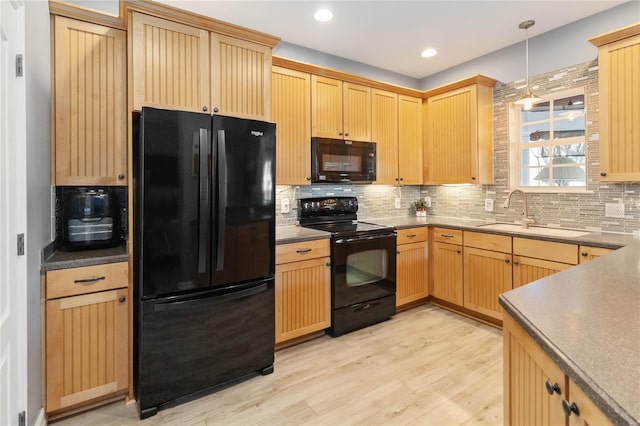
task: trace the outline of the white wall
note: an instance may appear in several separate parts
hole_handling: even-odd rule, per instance
[[[27,317],[27,424],[31,426],[35,423],[43,405],[41,396],[42,390],[41,306],[40,281],[41,249],[50,242],[50,215],[51,145],[50,136],[51,98],[50,23],[48,1],[26,1],[26,24],[25,69],[27,125],[26,141],[27,171]]]

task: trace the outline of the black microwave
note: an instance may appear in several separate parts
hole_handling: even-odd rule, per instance
[[[376,144],[372,142],[364,142],[325,138],[311,137],[312,167],[312,174],[311,179],[312,183],[370,183],[376,180]]]

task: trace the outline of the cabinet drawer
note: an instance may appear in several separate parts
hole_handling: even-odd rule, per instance
[[[515,237],[513,240],[513,254],[518,255],[564,263],[574,265],[578,265],[578,246],[573,244],[536,240]]]
[[[496,235],[484,233],[464,231],[464,247],[473,247],[487,250],[507,253],[511,254],[512,249],[511,244],[511,237],[502,235]]]
[[[113,263],[51,271],[46,272],[46,298],[51,299],[119,288],[128,286],[128,262]]]
[[[428,227],[415,227],[417,228],[401,229],[397,230],[397,245],[427,241],[428,237]]]
[[[462,230],[451,229],[447,228],[439,228],[435,227],[433,230],[433,240],[437,242],[444,242],[446,243],[462,245],[463,239],[463,234]]]
[[[276,264],[282,264],[297,261],[330,256],[330,250],[329,239],[322,239],[288,244],[276,245]]]

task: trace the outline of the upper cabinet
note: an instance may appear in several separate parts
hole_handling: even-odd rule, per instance
[[[127,185],[127,163],[126,144],[127,137],[126,70],[126,35],[124,31],[58,16],[54,17],[53,85],[54,89],[55,185]]]
[[[199,28],[133,11],[130,18],[133,110],[139,110],[145,106],[200,112],[206,112],[262,120],[271,120],[271,46]]]
[[[598,60],[599,64],[599,121],[600,181],[640,181],[640,156],[637,151],[640,144],[640,121],[638,117],[640,113],[640,24],[635,24],[615,31],[591,38],[590,42],[599,48]]]
[[[367,142],[371,141],[371,88],[320,76],[312,75],[311,79],[312,119],[312,136],[340,139],[346,139]]]
[[[271,120],[271,47],[219,34],[211,33],[211,70],[212,92],[211,98],[214,113],[259,120]]]
[[[131,32],[132,93],[134,110],[141,110],[143,106],[149,106],[199,112],[210,112],[210,81],[209,36],[208,31],[139,13],[133,11],[130,22]]]
[[[311,171],[311,147],[310,143],[311,133],[311,104],[310,97],[311,87],[310,74],[275,66],[272,69],[271,93],[272,107],[272,118],[276,124],[276,184],[283,185],[310,185]]]
[[[406,185],[414,185],[423,183],[422,172],[423,174],[422,151],[423,144],[422,141],[421,99],[414,97],[403,95],[399,95],[398,100],[399,117],[398,144],[398,156],[399,160],[398,165],[398,183]]]
[[[426,117],[424,163],[424,184],[457,184],[464,183],[493,184],[493,97],[492,90],[495,80],[481,76],[473,78],[441,88],[432,90],[427,96],[424,108]]]
[[[376,142],[377,162],[377,176],[376,183],[393,185],[397,183],[399,178],[398,171],[398,94],[378,89],[372,89],[372,126],[371,131],[372,141]]]

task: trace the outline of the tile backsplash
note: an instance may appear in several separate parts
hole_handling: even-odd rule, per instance
[[[493,92],[494,124],[494,185],[387,186],[377,185],[343,185],[277,186],[276,191],[277,225],[293,225],[297,217],[297,198],[329,195],[358,197],[360,206],[359,215],[360,219],[416,215],[411,206],[414,201],[425,196],[431,197],[433,207],[426,209],[429,215],[445,216],[513,222],[521,219],[522,198],[514,194],[510,209],[504,209],[503,205],[509,190],[509,106],[519,95],[523,87],[523,80],[509,83],[497,83]],[[598,84],[598,64],[595,60],[536,76],[530,77],[530,87],[539,95],[580,87],[584,87],[586,108],[587,176],[587,191],[582,193],[531,193],[527,194],[529,214],[537,224],[594,230],[640,234],[640,183],[599,183]],[[605,203],[623,203],[625,208],[625,218],[605,218]],[[280,201],[283,197],[291,200],[291,212],[286,214],[280,213]],[[494,211],[487,213],[484,209],[486,198],[494,199]],[[395,209],[395,197],[401,197],[401,209]]]

